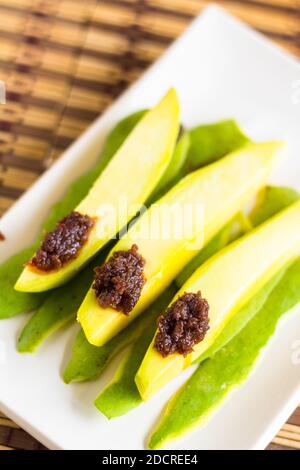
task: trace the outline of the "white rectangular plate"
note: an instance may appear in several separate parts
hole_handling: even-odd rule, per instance
[[[300,176],[299,152],[300,148],[300,66],[294,59],[216,7],[210,7],[194,21],[186,32],[149,71],[116,102],[12,208],[1,220],[1,229],[8,239],[1,247],[0,261],[32,241],[49,207],[64,191],[68,184],[94,162],[107,132],[120,118],[137,109],[152,105],[171,86],[176,86],[181,102],[183,124],[187,127],[228,117],[235,117],[248,134],[255,139],[286,139],[289,144],[288,156],[274,182],[299,188]],[[15,350],[16,339],[27,318],[26,314],[0,323],[0,409],[51,449],[145,449],[145,439],[168,397],[191,372],[190,369],[154,399],[124,416],[109,422],[93,407],[93,400],[111,375],[114,367],[109,367],[104,377],[96,382],[65,386],[59,375],[66,360],[77,326],[58,332],[33,355],[20,355]],[[300,400],[300,368],[296,350],[300,337],[300,316],[294,315],[281,324],[254,373],[246,383],[234,393],[206,425],[175,444],[185,449],[251,449],[264,448]]]

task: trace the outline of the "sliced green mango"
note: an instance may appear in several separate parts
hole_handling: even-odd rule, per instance
[[[258,312],[242,331],[237,335],[211,359],[202,363],[188,380],[171,399],[168,403],[149,440],[149,449],[157,449],[163,447],[173,439],[178,438],[191,431],[197,426],[205,424],[213,412],[222,404],[228,393],[245,381],[253,369],[262,350],[274,333],[280,319],[291,309],[300,303],[300,259],[298,258],[284,273]]]
[[[139,247],[139,251],[146,261],[145,268],[146,283],[142,291],[139,301],[129,315],[125,315],[111,308],[101,308],[96,298],[95,291],[91,288],[80,308],[77,317],[90,343],[98,346],[102,345],[124,328],[150,304],[172,281],[185,265],[193,258],[195,251],[208,242],[220,229],[265,183],[284,148],[281,142],[268,142],[257,144],[250,144],[242,149],[232,153],[220,161],[187,176],[182,180],[155,204],[151,206],[117,243],[113,250],[129,250],[133,243]],[[183,221],[182,215],[186,207],[191,210],[183,225],[176,221]]]
[[[193,362],[193,364],[200,363],[206,359],[212,357],[229,342],[232,338],[238,334],[257,313],[261,309],[271,292],[278,283],[291,263],[287,263],[287,265],[283,268],[254,295],[228,322],[224,328],[217,337],[215,341]]]
[[[157,352],[152,343],[147,352],[136,376],[136,383],[142,398],[146,400],[203,354],[214,342],[229,321],[249,299],[279,271],[287,262],[295,257],[300,247],[300,201],[295,203],[266,222],[246,236],[238,240],[211,258],[193,274],[176,295],[175,299],[185,292],[196,292],[201,291],[203,297],[207,299],[210,306],[210,328],[203,341],[194,346],[194,351],[185,357],[179,354],[172,354],[164,358]]]
[[[80,330],[74,343],[72,357],[65,370],[63,376],[65,382],[69,383],[74,381],[91,380],[99,376],[106,366],[118,352],[142,335],[148,330],[155,321],[157,315],[157,311],[166,306],[176,291],[175,286],[170,286],[147,310],[145,317],[139,317],[130,325],[102,347],[96,347],[88,343],[82,330]]]
[[[65,383],[85,381],[93,380],[100,376],[103,371],[112,359],[123,349],[138,337],[138,335],[142,333],[144,326],[144,324],[133,322],[130,327],[123,331],[109,342],[101,347],[97,347],[90,344],[87,340],[82,329],[79,330],[72,348],[72,356],[63,373],[63,379]]]
[[[0,292],[0,319],[5,319],[10,318],[22,313],[32,311],[40,306],[46,297],[45,293],[36,294],[17,292],[14,288],[15,282],[22,271],[24,265],[28,260],[32,253],[35,247],[31,246],[15,254],[5,261],[0,267],[0,283],[1,287]]]
[[[37,242],[9,258],[0,267],[0,284],[2,288],[0,292],[0,319],[9,318],[22,313],[31,311],[39,307],[45,299],[46,293],[35,294],[24,292],[17,292],[14,288],[15,284],[21,273],[25,264],[38,246],[44,230],[48,231],[53,229],[56,222],[62,218],[75,207],[86,194],[93,183],[100,174],[119,147],[137,123],[146,112],[142,110],[134,113],[123,119],[115,126],[109,134],[99,159],[95,167],[85,174],[81,176],[71,184],[66,193],[58,202],[54,204],[48,216],[43,224],[42,231],[38,238]]]
[[[171,89],[163,99],[151,110],[144,115],[124,142],[94,184],[85,198],[76,206],[75,210],[82,214],[88,215],[96,220],[95,225],[91,231],[87,240],[79,252],[77,257],[58,270],[51,272],[42,272],[29,266],[25,267],[15,286],[16,290],[34,292],[44,291],[58,286],[66,282],[80,270],[84,264],[102,248],[135,214],[150,195],[166,169],[171,159],[176,141],[179,128],[179,104],[175,90]],[[124,211],[124,200],[127,207]]]
[[[219,251],[227,245],[231,239],[233,222],[229,221],[202,249],[199,252],[183,269],[178,275],[175,280],[176,285],[180,288],[203,262],[209,258],[214,254]]]

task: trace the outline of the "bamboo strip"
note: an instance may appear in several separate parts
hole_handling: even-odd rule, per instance
[[[1,38],[0,57],[0,61],[9,62],[13,62],[15,59],[17,54],[18,48],[19,45],[15,41],[8,39]]]
[[[57,111],[32,106],[28,106],[25,114],[23,117],[22,123],[27,126],[36,127],[43,129],[47,129],[49,130],[53,129],[59,117],[59,112]]]
[[[29,16],[26,22],[25,28],[23,34],[26,36],[37,39],[38,40],[44,40],[49,38],[50,37],[50,33],[52,29],[52,22],[48,17],[42,18],[41,17]]]
[[[294,15],[280,12],[269,12],[269,10],[264,11],[261,7],[245,4],[239,4],[232,2],[227,2],[226,5],[229,11],[236,16],[252,25],[255,28],[271,34],[289,36],[295,36],[298,32],[298,23]],[[174,17],[172,18],[165,14],[157,12],[147,12],[141,16],[140,22],[140,26],[143,31],[172,39],[178,36],[186,27],[188,23],[188,19]]]
[[[282,446],[291,448],[298,449],[300,450],[300,443],[296,441],[288,439],[277,437],[275,437],[272,442],[276,444],[278,444]]]
[[[51,28],[49,31],[49,38],[52,42],[67,45],[74,47],[80,47],[84,39],[86,31],[82,26],[72,24],[72,25],[65,24],[61,24],[57,22],[52,24]]]
[[[0,194],[0,217],[10,208],[15,201],[15,199],[5,197]],[[0,170],[0,184],[1,182],[1,168]],[[0,185],[0,191],[1,189],[1,183]]]
[[[7,93],[13,93],[24,97],[28,96],[51,101],[61,102],[64,98],[67,92],[67,80],[63,78],[57,79],[57,78],[41,76],[36,76],[29,74],[21,73],[13,70],[9,72],[0,66],[0,73],[1,79],[5,81],[7,90]]]
[[[176,12],[188,14],[194,16],[199,13],[202,8],[205,7],[208,3],[207,1],[199,0],[146,0],[147,5]]]
[[[299,0],[256,0],[256,2],[260,4],[269,6],[275,8],[273,7],[277,7],[285,9],[291,9],[298,10],[299,6]],[[195,0],[197,1],[199,0]],[[253,0],[249,0],[251,1]]]
[[[115,83],[119,79],[121,71],[119,64],[103,59],[91,57],[84,52],[79,59],[76,72],[76,77],[82,79],[94,81],[98,81],[105,82],[109,84]]]
[[[10,132],[0,131],[0,147],[1,153],[7,152],[10,149],[12,141],[13,141],[13,137]]]
[[[284,424],[282,429],[293,433],[298,433],[300,437],[300,422],[299,420],[299,425],[295,425],[291,424],[288,423]]]
[[[287,50],[292,54],[298,57],[300,57],[300,44],[298,44],[296,40],[278,39],[274,39],[273,41],[281,48],[285,51],[287,51]]]
[[[15,8],[25,9],[27,10],[31,8],[32,4],[32,0],[10,0],[9,5],[10,7]],[[6,6],[8,5],[7,0],[0,0],[0,5]]]
[[[111,100],[109,96],[92,90],[81,88],[74,86],[71,91],[68,102],[68,106],[74,107],[79,109],[99,112],[104,109]],[[83,124],[86,125],[87,123]]]
[[[89,121],[80,120],[69,116],[63,116],[63,117],[58,130],[57,135],[59,138],[60,136],[67,137],[73,139],[77,138],[88,126],[89,125]]]
[[[38,157],[48,144],[44,140],[35,138],[31,136],[25,136],[19,135],[15,138],[10,132],[0,131],[0,143],[2,147],[0,149],[4,152],[10,149],[12,143],[20,148],[25,148],[27,147],[32,149],[32,153],[29,155],[35,155]]]
[[[18,134],[15,139],[13,145],[13,149],[15,154],[21,157],[34,159],[35,160],[41,160],[43,159],[48,148],[48,143],[44,140],[29,136]]]
[[[118,53],[116,54],[125,53],[127,50],[128,42],[127,37],[123,34],[100,30],[94,27],[91,27],[88,32],[85,45],[85,49],[90,49],[95,51],[99,51],[109,53]]]
[[[294,432],[290,432],[283,430],[282,430],[278,433],[278,437],[280,438],[284,438],[292,440],[294,440],[300,443],[300,429],[298,434]]]
[[[269,10],[259,6],[251,5],[229,1],[226,1],[225,5],[231,13],[237,16],[257,29],[274,34],[280,34],[288,36],[295,36],[299,31],[299,23],[294,13],[287,13]]]
[[[17,188],[22,190],[26,190],[36,179],[38,175],[32,171],[17,169],[10,166],[3,175],[3,180],[4,186],[13,188]]]
[[[81,1],[74,3],[74,0],[61,0],[57,5],[56,17],[65,19],[79,22],[84,24],[88,20],[94,7],[94,1],[88,2],[83,2]]]
[[[20,123],[22,120],[24,116],[25,112],[25,107],[19,103],[15,103],[8,101],[4,106],[0,106],[0,120],[3,120],[9,123]]]
[[[156,42],[154,42],[150,40],[141,40],[136,43],[133,45],[135,56],[139,59],[146,60],[150,62],[151,60],[151,62],[155,60],[163,53],[166,48],[166,46],[167,45]]]
[[[13,448],[2,445],[0,445],[0,451],[2,451],[15,450]]]
[[[22,65],[23,66],[35,68],[39,67],[41,63],[44,49],[41,45],[34,45],[28,44],[24,42],[20,44],[18,49],[17,54],[15,61],[18,66]]]
[[[38,0],[10,0],[9,3],[5,0],[0,0],[0,6],[6,9],[6,11],[15,10],[13,11],[19,10],[33,13],[38,10],[39,12],[48,16],[52,16],[58,19],[80,23],[85,23],[88,19],[94,6],[94,0],[86,0],[83,2],[79,0],[60,0],[60,2],[47,2],[43,4]]]
[[[71,75],[74,68],[74,65],[77,59],[77,54],[69,53],[63,51],[59,51],[51,49],[46,49],[41,60],[41,65],[40,63],[41,69],[46,71],[58,73]]]
[[[27,14],[22,12],[8,11],[0,6],[1,29],[1,31],[13,32],[15,34],[20,34],[24,31],[25,23],[27,19]]]
[[[9,419],[4,417],[5,418],[0,417],[0,426],[5,426],[9,428],[19,429],[19,426],[15,423]]]
[[[99,2],[96,7],[93,18],[93,22],[97,23],[97,22],[105,24],[119,26],[124,27],[128,27],[135,23],[135,18],[136,14],[133,9],[129,9],[119,5],[109,3],[109,4]]]
[[[201,9],[211,3],[210,0],[146,0],[147,5],[154,7],[165,9],[171,11],[188,14],[194,16],[199,13]],[[278,8],[297,10],[299,6],[296,0],[257,0],[253,2],[253,4],[269,7],[280,7]],[[221,6],[227,7],[229,1],[225,0],[221,0],[216,2]],[[251,4],[251,0],[245,3]],[[241,1],[236,3],[242,3]]]
[[[80,57],[74,53],[70,53],[48,49],[44,51],[37,61],[36,54],[26,48],[23,54],[18,53],[18,63],[30,68],[34,67],[34,78],[41,77],[40,80],[55,83],[55,87],[64,87],[64,80],[68,80],[73,77],[74,66],[78,62],[77,73],[79,78],[94,81],[94,80],[107,81],[109,76],[113,80],[120,72],[120,67],[118,50],[115,48],[115,56],[111,57],[98,55],[105,51],[101,50],[93,56],[89,50],[84,50]],[[13,71],[15,67],[15,61],[13,44],[11,42],[8,48],[4,47],[0,51],[0,78],[5,81],[11,70]],[[13,74],[23,80],[22,85],[18,89],[23,91],[25,81],[33,83],[33,75],[16,71]],[[126,44],[124,43],[123,51],[126,49]],[[15,49],[17,49],[17,43],[15,43]]]
[[[31,96],[36,97],[42,99],[54,101],[61,103],[64,99],[66,95],[69,88],[68,81],[60,79],[60,80],[52,78],[44,77],[36,77],[34,82],[34,86],[31,91]]]
[[[142,15],[141,14],[139,25],[141,30],[159,36],[167,38],[172,39],[178,36],[185,30],[187,26],[189,21],[183,18],[171,18],[164,14],[152,12],[148,12]]]

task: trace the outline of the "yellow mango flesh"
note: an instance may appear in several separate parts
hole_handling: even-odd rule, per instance
[[[116,245],[112,251],[129,249],[133,243],[137,244],[140,253],[146,261],[145,268],[146,282],[138,302],[128,316],[111,308],[100,307],[93,289],[89,290],[78,312],[78,319],[89,342],[97,346],[103,345],[139,315],[170,283],[201,247],[205,243],[264,185],[275,163],[282,152],[284,146],[279,142],[269,142],[257,144],[250,144],[240,150],[234,152],[218,162],[188,175],[147,211]],[[178,230],[177,220],[183,220],[184,231]],[[187,212],[187,217],[181,218],[184,208],[192,208],[191,212]],[[159,228],[164,228],[163,235]],[[167,216],[173,213],[174,218]]]
[[[88,194],[75,209],[82,214],[88,215],[96,219],[96,224],[89,236],[88,240],[83,246],[75,259],[70,261],[59,270],[51,272],[42,272],[29,266],[25,267],[14,288],[19,291],[38,292],[56,287],[64,283],[79,271],[85,263],[101,249],[134,215],[152,192],[169,164],[177,138],[180,123],[179,116],[179,104],[175,90],[171,89],[161,101],[141,119],[91,188]]]
[[[194,352],[185,357],[176,353],[164,358],[153,346],[154,338],[136,375],[136,383],[142,397],[145,401],[199,357],[211,345],[233,315],[282,267],[291,259],[299,254],[300,246],[300,202],[297,202],[246,236],[226,248],[211,258],[192,275],[176,295],[175,300],[185,292],[196,292],[201,291],[202,296],[208,300],[209,308],[210,329],[207,333],[203,341],[194,346]]]

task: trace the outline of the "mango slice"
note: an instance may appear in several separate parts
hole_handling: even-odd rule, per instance
[[[273,335],[281,319],[300,302],[300,257],[286,270],[280,271],[280,279],[256,314],[242,330],[223,348],[216,353],[211,359],[206,361],[198,367],[192,375],[169,401],[154,428],[151,434],[148,445],[149,449],[157,449],[168,446],[170,441],[179,438],[192,431],[198,426],[203,426],[224,402],[227,396],[246,381],[257,363],[262,351]]]
[[[185,292],[196,292],[201,291],[203,297],[207,299],[210,306],[210,328],[203,341],[194,346],[194,352],[185,357],[179,354],[173,354],[163,358],[153,347],[153,340],[136,375],[136,383],[143,400],[147,400],[155,393],[199,357],[205,350],[211,346],[228,322],[249,299],[264,285],[290,260],[297,256],[300,248],[300,201],[295,203],[244,237],[238,240],[214,256],[196,271],[182,287],[177,294],[175,299]]]
[[[139,251],[146,261],[145,274],[147,280],[137,304],[128,316],[109,308],[104,309],[99,306],[93,289],[89,290],[86,297],[79,310],[77,317],[90,343],[99,346],[104,344],[133,320],[166,288],[183,268],[193,257],[197,251],[213,237],[265,183],[274,165],[282,154],[284,146],[281,142],[266,142],[268,143],[250,144],[230,154],[222,160],[197,171],[185,177],[154,205],[130,228],[125,236],[114,246],[113,250],[127,250],[135,243],[139,246]],[[189,207],[195,208],[185,221],[183,233],[173,235],[172,229],[177,230],[179,225],[166,224],[166,215],[175,214],[175,219],[182,217],[182,208]],[[162,236],[161,227],[169,233],[167,237]],[[149,234],[149,226],[153,229]],[[198,210],[200,206],[201,215]]]
[[[39,292],[56,287],[64,283],[77,273],[87,261],[99,251],[134,215],[133,210],[136,212],[147,199],[164,173],[171,159],[179,130],[179,104],[175,90],[171,89],[161,101],[151,110],[145,114],[116,153],[113,158],[95,182],[87,195],[74,210],[96,219],[97,221],[86,242],[75,259],[70,261],[59,270],[51,272],[41,272],[26,265],[15,286],[15,290],[29,292]],[[128,210],[124,210],[124,205],[122,201],[126,202]]]

